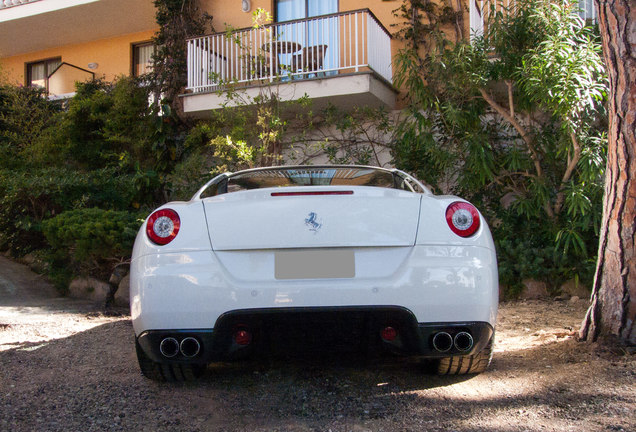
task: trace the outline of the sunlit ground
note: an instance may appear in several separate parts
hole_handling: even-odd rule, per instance
[[[65,301],[64,307],[72,311],[61,310],[54,305],[45,307],[18,307],[0,306],[0,352],[15,348],[29,350],[35,350],[45,346],[47,342],[67,337],[90,329],[103,324],[127,318],[123,317],[109,317],[99,313],[92,313],[86,312],[86,303],[80,302]],[[81,307],[85,310],[80,312]]]

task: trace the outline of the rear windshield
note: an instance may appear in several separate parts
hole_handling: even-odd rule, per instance
[[[216,185],[212,185],[205,191],[204,196],[212,196],[229,192],[235,192],[245,190],[264,188],[299,186],[371,186],[407,190],[412,191],[402,178],[390,171],[366,167],[319,167],[285,168],[277,167],[277,168],[257,170],[233,174]]]

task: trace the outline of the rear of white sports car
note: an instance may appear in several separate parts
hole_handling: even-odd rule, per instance
[[[131,311],[140,366],[145,376],[159,380],[180,380],[195,377],[207,363],[257,355],[273,343],[294,352],[317,339],[326,340],[333,349],[375,350],[433,359],[439,373],[474,373],[484,371],[490,360],[498,300],[497,264],[493,242],[485,221],[472,205],[456,197],[431,195],[418,181],[398,171],[364,167],[286,167],[252,170],[216,177],[189,202],[171,202],[155,211],[142,226],[135,243],[131,269]]]

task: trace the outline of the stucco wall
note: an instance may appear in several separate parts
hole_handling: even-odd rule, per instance
[[[25,64],[31,62],[60,56],[62,61],[86,69],[89,63],[97,63],[98,67],[92,70],[98,78],[104,78],[112,81],[117,75],[129,75],[131,71],[132,51],[131,44],[149,40],[153,37],[154,31],[148,31],[124,35],[118,37],[100,40],[82,44],[76,44],[5,58],[0,60],[1,69],[7,81],[13,84],[25,84]]]

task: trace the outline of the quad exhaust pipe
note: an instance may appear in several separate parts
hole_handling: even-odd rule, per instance
[[[167,337],[162,340],[159,347],[162,355],[168,358],[175,357],[179,352],[179,343],[176,339],[171,337]]]
[[[454,345],[457,350],[463,352],[469,351],[473,346],[474,342],[472,336],[467,332],[460,332],[455,335],[454,341]]]
[[[433,346],[437,351],[442,352],[446,352],[450,350],[453,345],[453,338],[449,333],[445,332],[437,332],[433,338]]]
[[[442,331],[435,334],[432,341],[433,343],[433,348],[439,352],[446,352],[450,350],[454,347],[457,351],[466,352],[472,348],[474,344],[473,338],[470,333],[463,331],[458,333],[453,337],[447,332]]]
[[[180,346],[180,350],[184,357],[191,358],[195,356],[199,353],[200,349],[200,344],[196,338],[192,337],[185,337],[181,342]]]
[[[176,356],[180,353],[187,358],[195,357],[200,352],[201,346],[199,341],[193,337],[186,337],[180,342],[176,339],[172,337],[167,337],[160,341],[159,349],[162,355],[167,358],[172,358]]]

